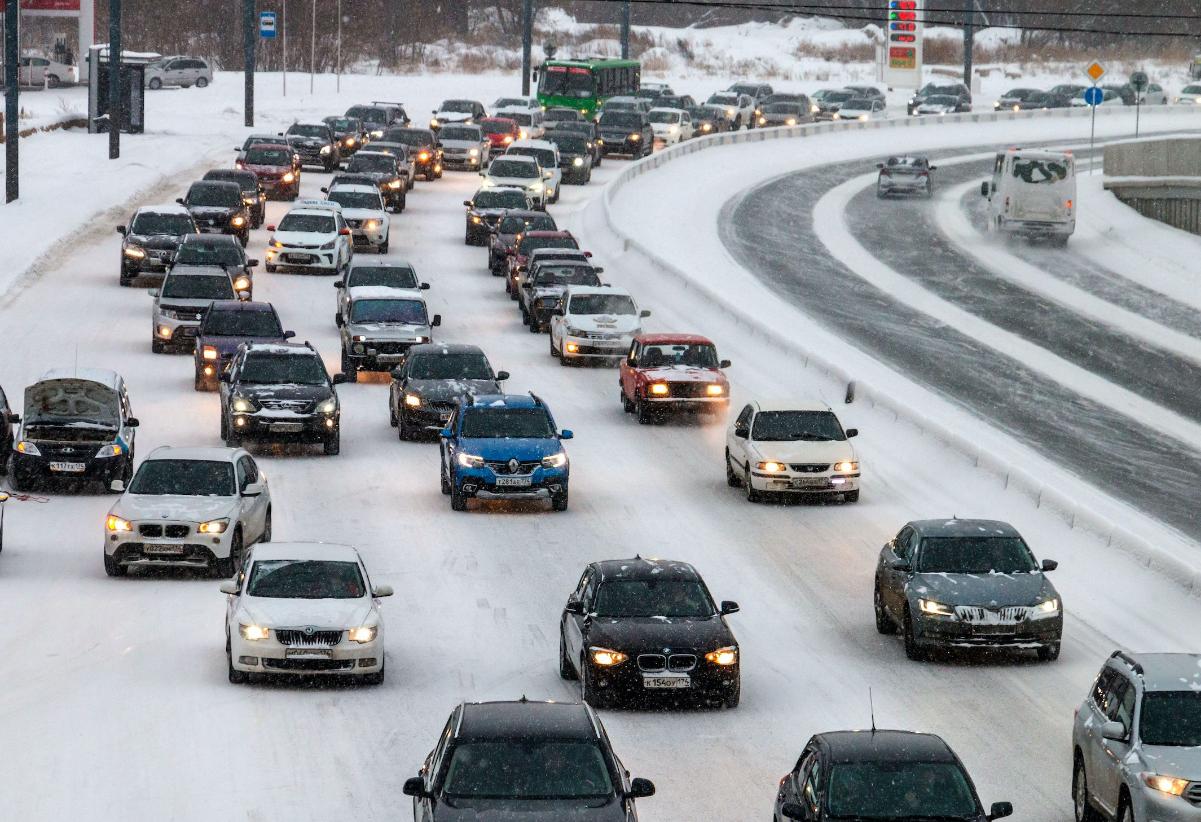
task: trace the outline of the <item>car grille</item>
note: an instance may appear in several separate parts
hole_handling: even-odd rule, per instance
[[[1201,803],[1201,782],[1194,782],[1189,785],[1185,793],[1185,798],[1189,801],[1195,803]]]
[[[165,536],[169,538],[178,539],[187,537],[190,532],[189,526],[182,524],[143,523],[139,525],[139,534],[144,537],[150,537],[152,538]]]
[[[303,400],[262,399],[257,401],[263,409],[272,410],[284,410],[302,413],[307,412],[310,403]]]
[[[263,657],[261,662],[265,668],[282,671],[303,672],[321,671],[323,672],[352,670],[355,665],[355,660],[313,659],[275,659]]]
[[[1017,624],[1025,621],[1029,615],[1030,608],[1026,606],[1011,606],[999,608],[988,608],[976,606],[956,606],[956,615],[959,620],[970,624],[991,625],[999,624],[1004,625]]]
[[[509,461],[495,461],[485,463],[494,473],[502,475],[521,474],[528,474],[541,465],[541,461],[527,462],[518,462],[515,469],[511,470],[511,466]]]
[[[361,228],[363,224],[364,220],[352,219],[346,219],[346,223],[348,227],[353,228]]]
[[[415,343],[409,342],[384,341],[386,342],[370,342],[366,343],[367,347],[375,351],[376,354],[381,354],[385,355],[392,354],[404,354]]]
[[[680,673],[690,671],[696,666],[697,660],[696,656],[692,654],[673,654],[669,656],[662,654],[643,654],[638,656],[637,663],[640,671],[651,673],[667,671]]]
[[[790,464],[790,468],[793,472],[800,473],[812,473],[814,474],[826,472],[829,468],[829,464],[801,464]]]
[[[178,320],[189,321],[197,321],[201,320],[205,309],[197,309],[193,307],[183,307],[167,305],[160,305],[160,309],[173,312]]]
[[[339,644],[343,632],[334,630],[315,630],[309,633],[308,629],[279,629],[274,632],[278,642],[284,646],[299,648],[327,648]]]
[[[675,398],[702,398],[708,396],[707,391],[709,383],[701,382],[689,382],[685,383],[681,382],[673,383],[667,383],[668,391],[668,396]]]
[[[619,332],[581,332],[578,336],[583,339],[606,340],[619,340],[624,336]]]
[[[285,247],[285,251],[298,250],[296,249],[309,250],[320,249],[320,244],[290,243]]]

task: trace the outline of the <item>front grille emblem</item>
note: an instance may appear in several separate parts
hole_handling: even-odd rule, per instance
[[[519,470],[520,466],[520,462],[515,458],[511,458],[507,464],[510,473],[515,473]]]
[[[303,630],[306,637],[311,637],[315,634],[316,630],[315,626],[306,626]]]

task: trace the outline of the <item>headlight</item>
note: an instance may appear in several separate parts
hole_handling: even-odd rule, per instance
[[[231,404],[232,410],[237,413],[250,413],[254,411],[256,407],[255,403],[248,399],[243,397],[235,397]]]
[[[1033,618],[1043,618],[1055,615],[1059,612],[1059,600],[1056,598],[1051,598],[1037,604],[1033,609]]]
[[[374,641],[378,634],[378,626],[362,626],[353,628],[348,631],[348,639],[353,642],[360,643],[368,643]]]
[[[790,126],[794,126],[798,123],[797,122],[795,118],[788,118],[786,121],[786,125]]]
[[[571,336],[576,337],[580,336],[584,333],[579,329],[575,328],[569,325],[565,326],[565,332],[567,336]]]
[[[469,156],[473,157],[477,157],[480,153],[478,148],[473,148],[468,151]]]
[[[229,518],[223,518],[200,523],[197,529],[199,534],[222,534],[227,530],[229,523]]]
[[[347,137],[344,142],[345,146],[351,147],[356,144],[356,139],[353,137]]]
[[[712,384],[707,386],[706,393],[709,396],[720,396],[725,393],[725,389],[723,385],[717,384]]]
[[[365,230],[373,231],[379,228],[380,224],[380,220],[369,219],[365,221],[363,226]]]
[[[418,160],[421,162],[425,162],[429,160],[431,155],[428,151],[421,151],[418,155]]]
[[[379,138],[383,136],[383,129],[375,129],[370,132],[370,136],[373,138]]]
[[[101,447],[96,454],[96,458],[107,458],[119,456],[124,453],[124,448],[118,443],[111,443]]]
[[[284,174],[281,178],[283,182],[288,183],[292,182],[297,178],[293,172],[289,171]]]
[[[269,246],[273,248],[279,249],[284,247],[282,242],[281,242],[276,239],[272,238],[269,242]]]
[[[504,136],[502,142],[505,144],[509,144],[513,142],[514,137],[510,134]]]
[[[869,119],[869,115],[865,114],[858,116],[858,121],[868,121]],[[942,113],[946,113],[944,112],[939,112]]]
[[[328,155],[332,150],[330,146],[326,145],[327,146],[322,146],[320,150],[320,154],[324,155]]]
[[[766,125],[767,121],[766,118],[762,116],[758,118],[758,124],[761,125]]]
[[[460,466],[471,468],[481,468],[484,464],[483,458],[463,452],[459,452],[457,456],[457,461]]]
[[[812,113],[817,114],[820,110],[820,106],[813,104],[812,103],[810,108],[811,112]]]
[[[738,663],[738,650],[737,646],[727,646],[705,654],[705,659],[711,663],[722,666],[729,666]]]
[[[536,193],[541,193],[544,189],[542,182],[536,182],[528,185],[527,187],[529,191]]]
[[[123,518],[111,514],[107,516],[105,526],[107,531],[112,532],[132,532],[132,526],[131,522]]]
[[[679,129],[678,125],[671,125],[669,128],[669,133],[676,134],[679,130]]]
[[[474,214],[471,218],[473,224],[480,224],[483,222],[481,217]]]
[[[649,393],[656,396],[664,396],[668,395],[670,390],[668,385],[665,383],[654,383],[649,386]]]
[[[387,186],[389,189],[396,190],[401,188],[401,181],[398,179],[387,182]]]
[[[629,135],[629,140],[634,141],[640,141],[641,137],[641,133],[633,133]]]
[[[420,407],[422,403],[421,399],[417,394],[407,393],[404,396],[404,404],[409,407]]]
[[[202,359],[210,361],[218,360],[219,352],[215,346],[205,345],[202,349]],[[236,283],[234,287],[238,287]]]
[[[1190,781],[1184,779],[1152,773],[1143,773],[1142,777],[1145,784],[1154,789],[1173,796],[1182,796]]]
[[[437,118],[432,118],[430,122],[430,128],[438,128],[440,124]]]
[[[594,646],[589,649],[590,656],[593,662],[598,665],[604,667],[612,667],[620,664],[628,659],[628,655],[618,651]]]
[[[735,116],[736,110],[733,108],[727,108],[726,113],[727,117],[732,118]]]
[[[330,250],[334,248],[337,242],[337,238],[336,237],[319,247],[322,250]]]
[[[581,167],[583,164],[583,157],[577,157],[572,160],[572,165],[575,167]]]
[[[834,112],[832,115],[832,119],[835,120],[840,120],[841,116],[838,112]]]
[[[788,471],[788,465],[784,463],[775,461],[762,461],[757,463],[757,470],[764,473],[782,473]]]
[[[858,471],[859,463],[856,461],[849,461],[845,460],[837,462],[833,465],[833,470],[836,472],[845,473]]]
[[[563,453],[559,453],[544,457],[542,460],[542,466],[545,468],[560,468],[567,464],[567,456]]]
[[[323,414],[331,414],[335,412],[338,406],[336,397],[331,397],[322,401],[315,406],[315,412]]]
[[[706,122],[701,125],[701,130],[707,132],[712,129],[712,125]]]
[[[31,456],[41,456],[41,453],[38,447],[32,442],[22,440],[17,443],[15,450],[19,453]]]
[[[251,285],[250,279],[245,276],[241,276],[234,280],[233,284],[235,291],[244,291],[250,289]]]
[[[250,641],[257,641],[269,639],[269,629],[265,627],[252,624],[239,624],[239,631],[243,639]]]
[[[258,201],[257,195],[252,197],[243,197],[243,203],[246,205],[255,205]]]
[[[245,218],[240,215],[235,215],[231,220],[231,225],[235,227],[242,227],[245,223]]]
[[[129,257],[132,259],[142,259],[146,257],[146,253],[145,250],[138,246],[134,245],[130,245],[125,248],[123,252],[125,256]]]
[[[919,610],[924,614],[928,615],[954,617],[954,610],[949,606],[932,600],[922,599],[918,598],[918,602]]]
[[[162,325],[158,327],[157,332],[158,336],[164,339],[171,339],[173,335],[173,330],[170,326]],[[174,312],[164,312],[165,315],[170,316],[174,318]]]

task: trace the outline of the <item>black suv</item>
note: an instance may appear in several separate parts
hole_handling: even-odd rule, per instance
[[[14,442],[14,416],[19,417],[12,409],[2,388],[0,388],[0,476],[7,476],[10,456]]]
[[[489,236],[506,210],[527,210],[531,208],[531,203],[525,191],[514,187],[500,187],[498,188],[484,188],[477,191],[471,200],[465,200],[462,204],[466,207],[465,224],[465,244],[470,245],[487,245]]]
[[[636,111],[602,111],[598,124],[599,137],[603,140],[603,154],[629,154],[635,160],[652,153],[654,137],[652,128],[646,114]]]
[[[386,142],[393,142],[405,145],[411,149],[409,159],[413,166],[415,174],[423,176],[428,182],[442,177],[442,152],[435,134],[431,129],[406,128],[392,128],[385,131],[381,139]]]
[[[188,266],[220,267],[229,272],[235,293],[243,291],[253,295],[252,269],[259,264],[258,260],[248,258],[242,245],[235,237],[224,235],[198,235],[185,236],[176,254],[173,267]]]
[[[292,442],[321,442],[326,455],[337,455],[340,449],[340,404],[334,385],[345,382],[345,375],[338,374],[331,379],[318,352],[309,343],[299,344],[252,344],[241,347],[220,379],[221,419],[221,437],[229,447],[237,447],[246,439]]]
[[[875,729],[868,731],[839,731],[816,734],[809,740],[792,771],[781,780],[773,813],[773,822],[792,819],[819,822],[835,819],[869,819],[875,822],[921,820],[961,820],[965,822],[988,822],[1012,815],[1012,805],[1007,802],[994,803],[986,815],[970,776],[960,760],[942,738],[931,734]]]
[[[165,206],[150,206],[139,208],[127,225],[118,225],[115,230],[123,236],[119,281],[121,286],[130,286],[139,275],[155,274],[160,282],[170,266],[185,235],[199,233],[190,213],[183,207],[176,205]]]
[[[697,570],[688,563],[638,558],[597,562],[587,566],[574,592],[569,596],[561,617],[559,666],[562,679],[581,679],[583,701],[598,708],[623,700],[661,696],[697,696],[734,708],[740,700],[740,673],[739,646],[724,617],[739,611],[738,603],[726,601],[717,606]]]
[[[344,116],[358,118],[363,122],[365,128],[369,129],[368,135],[370,139],[379,139],[383,134],[385,130],[394,125],[405,126],[409,124],[410,119],[404,109],[402,104],[376,101],[369,105],[365,104],[350,106]]]
[[[523,324],[527,325],[531,333],[538,333],[549,327],[551,317],[562,313],[564,295],[569,286],[601,287],[602,283],[598,275],[604,272],[603,267],[592,265],[587,259],[549,257],[542,259],[539,254],[539,259],[531,261],[520,279],[518,298]]]
[[[387,208],[394,213],[403,212],[406,206],[407,196],[407,178],[402,173],[394,154],[374,151],[370,148],[354,155],[347,164],[347,175],[337,175],[335,183],[350,184],[353,178],[348,175],[364,175],[370,178],[370,183],[377,186]]]
[[[580,121],[563,121],[559,123],[555,131],[560,134],[571,133],[584,136],[588,143],[588,147],[593,155],[593,168],[598,167],[602,164],[603,156],[603,141],[600,137],[596,122],[592,120],[584,120]],[[550,133],[544,139],[553,140],[554,133]]]
[[[243,246],[248,243],[251,219],[250,212],[243,199],[241,187],[237,183],[222,181],[201,181],[192,183],[185,197],[176,199],[178,203],[187,208],[201,233],[228,234],[237,237]]]
[[[295,123],[279,135],[284,137],[299,157],[302,165],[322,166],[325,172],[331,172],[341,164],[340,142],[328,124],[321,123]]]
[[[254,172],[248,170],[232,169],[213,169],[204,174],[203,181],[219,181],[234,182],[238,184],[242,193],[243,202],[249,210],[251,219],[250,228],[255,229],[261,227],[265,219],[265,211],[266,193]]]
[[[559,153],[559,162],[563,183],[581,185],[589,183],[592,175],[593,161],[592,147],[589,140],[583,135],[569,131],[556,131],[547,135],[545,139],[557,146]]]
[[[588,705],[523,700],[511,702],[463,703],[452,712],[434,749],[428,754],[418,776],[406,780],[402,792],[414,798],[413,814],[415,822],[462,822],[485,819],[548,819],[586,822],[637,822],[636,800],[654,795],[655,787],[648,779],[632,778],[616,754],[598,715]]]
[[[366,144],[368,136],[365,124],[358,117],[334,116],[323,117],[323,121],[332,131],[339,144],[341,155],[344,159],[348,158]]]
[[[413,440],[421,433],[437,435],[446,425],[460,400],[468,396],[503,394],[500,383],[510,378],[507,371],[495,372],[479,346],[458,344],[429,343],[412,346],[401,365],[392,370],[389,398],[390,422],[398,431],[399,440]]]

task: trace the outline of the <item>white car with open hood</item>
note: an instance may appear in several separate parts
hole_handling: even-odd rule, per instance
[[[232,577],[248,545],[271,540],[272,502],[267,480],[250,454],[241,448],[160,446],[144,460],[128,485],[119,479],[112,482],[113,490],[124,492],[105,519],[104,564],[108,576],[124,576],[130,567],[169,567],[210,568],[217,576]]]
[[[379,599],[393,594],[391,586],[372,584],[358,551],[351,546],[325,543],[273,543],[254,546],[240,575],[221,584],[220,590],[227,595],[226,644],[229,682],[245,683],[252,674],[288,674],[350,677],[369,684],[382,684],[385,673],[384,626]]]
[[[562,313],[552,316],[550,326],[550,354],[559,358],[562,365],[570,365],[582,360],[607,359],[615,361],[627,354],[635,336],[642,333],[642,319],[651,315],[650,310],[640,310],[630,294],[623,289],[606,286],[595,287],[571,286],[564,292]]]

